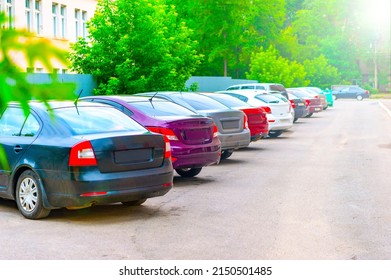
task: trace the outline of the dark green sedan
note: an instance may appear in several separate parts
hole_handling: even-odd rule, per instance
[[[121,202],[125,205],[139,205],[148,198],[164,195],[172,188],[173,172],[169,143],[162,135],[152,133],[114,108],[104,105],[81,101],[75,104],[71,102],[50,102],[50,109],[40,102],[30,102],[30,110],[27,116],[17,104],[11,104],[0,114],[0,144],[7,157],[7,163],[0,164],[0,197],[15,200],[19,210],[24,217],[31,219],[45,218],[52,209],[65,207],[70,209],[87,207],[97,204]]]

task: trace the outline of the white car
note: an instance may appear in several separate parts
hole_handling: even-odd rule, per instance
[[[269,94],[273,93],[274,94],[281,94],[286,98],[288,99],[288,96],[286,88],[281,84],[275,83],[248,83],[246,84],[239,84],[230,86],[225,90],[228,91],[251,91],[260,93],[264,93],[264,91]]]
[[[228,94],[244,101],[253,106],[268,106],[271,110],[271,114],[267,114],[268,118],[269,126],[269,137],[277,137],[285,131],[289,129],[293,126],[294,112],[290,103],[285,97],[279,94],[266,94],[266,92],[257,90],[257,91],[250,90],[246,91],[240,90],[232,90],[228,91],[220,91],[220,93]]]

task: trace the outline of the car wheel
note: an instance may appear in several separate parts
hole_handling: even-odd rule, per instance
[[[223,150],[221,154],[221,160],[223,160],[227,159],[232,155],[234,150]]]
[[[201,172],[202,168],[202,167],[200,168],[180,168],[174,170],[181,176],[187,178],[196,176],[197,175]]]
[[[275,131],[271,130],[273,131],[269,131],[268,135],[270,136],[268,137],[275,138],[281,135],[283,132],[282,130],[277,130]]]
[[[25,170],[18,179],[16,187],[16,202],[19,210],[24,217],[30,219],[39,219],[47,217],[50,213],[50,209],[46,209],[43,205],[42,196],[42,192],[39,185],[39,178],[37,174],[31,170]]]
[[[332,99],[335,100],[337,100],[337,96],[336,95],[332,95]]]
[[[361,95],[359,95],[356,97],[358,101],[362,101],[363,100],[363,96]]]
[[[313,114],[314,113],[310,113],[304,117],[309,118],[313,115]]]
[[[128,206],[138,206],[144,203],[147,199],[138,199],[140,200],[129,201],[121,202],[123,205]]]

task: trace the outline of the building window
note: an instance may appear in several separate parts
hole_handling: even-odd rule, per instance
[[[80,29],[79,25],[80,11],[79,9],[75,9],[75,31],[76,39],[77,41],[80,35],[80,30],[78,29]]]
[[[78,9],[75,9],[75,29],[76,41],[80,37],[86,38],[87,36],[87,13],[86,11],[82,11]]]
[[[40,34],[41,32],[41,1],[39,0],[35,0],[34,18],[35,22],[35,30],[37,34]]]
[[[31,0],[25,0],[25,9],[26,23],[26,27],[28,31],[32,31],[32,9]]]
[[[66,36],[66,6],[62,5],[61,4],[60,11],[60,36],[63,38],[67,37]]]
[[[87,13],[86,11],[82,11],[82,37],[85,38],[87,37],[87,25],[86,27],[87,19]]]
[[[58,4],[56,3],[52,3],[52,14],[53,30],[53,35],[54,37],[58,37]]]
[[[8,19],[8,27],[10,28],[14,27],[13,19],[14,15],[14,5],[13,0],[6,0],[6,12]]]

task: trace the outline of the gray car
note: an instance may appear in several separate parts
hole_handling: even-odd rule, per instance
[[[247,126],[244,113],[239,110],[230,109],[221,103],[201,94],[185,92],[152,92],[148,93],[141,93],[136,95],[148,96],[154,98],[162,98],[181,105],[202,115],[213,119],[218,129],[218,136],[221,142],[221,146],[222,152],[221,159],[226,159],[233,154],[233,150],[246,147],[250,144],[250,131]]]
[[[332,95],[334,100],[339,99],[352,99],[352,98],[356,99],[360,101],[365,98],[369,98],[369,91],[363,89],[358,86],[354,85],[333,85],[332,88]]]

